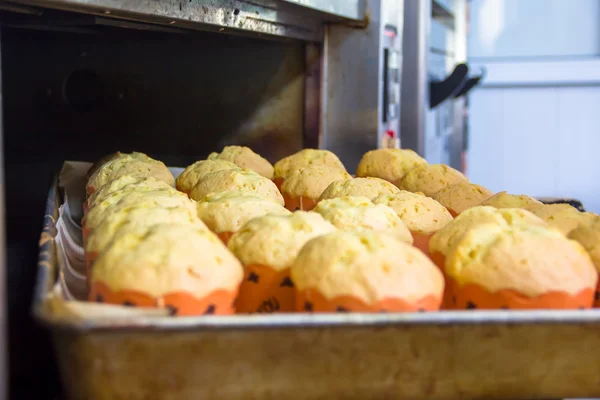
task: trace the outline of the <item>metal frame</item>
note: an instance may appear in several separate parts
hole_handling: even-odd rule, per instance
[[[328,22],[363,25],[366,14],[365,0],[221,0],[132,0],[128,1],[114,0],[9,0],[1,3],[13,11],[20,11],[13,6],[20,6],[22,12],[43,14],[45,8],[74,12],[189,29],[208,30],[232,34],[248,34],[290,38],[320,42],[323,37],[323,25]]]
[[[3,133],[3,115],[2,98],[0,95],[0,400],[7,398],[8,392],[8,373],[7,369],[8,363],[7,340],[7,307],[6,284],[7,251],[6,250],[7,246],[5,232],[5,211],[4,190],[5,186],[4,181],[4,166]],[[2,81],[0,72],[0,93],[2,93]]]

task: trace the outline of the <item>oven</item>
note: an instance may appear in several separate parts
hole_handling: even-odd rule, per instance
[[[363,152],[378,147],[389,134],[399,135],[403,18],[402,0],[156,0],[125,1],[111,0],[0,0],[0,52],[2,60],[3,160],[5,213],[2,220],[6,228],[6,270],[7,304],[9,326],[10,384],[14,398],[50,398],[58,389],[48,337],[29,318],[40,228],[49,185],[64,160],[92,161],[112,151],[143,151],[171,165],[186,165],[229,143],[248,145],[273,162],[304,147],[325,148],[336,152],[349,170],[354,170]],[[32,366],[46,373],[30,375]]]

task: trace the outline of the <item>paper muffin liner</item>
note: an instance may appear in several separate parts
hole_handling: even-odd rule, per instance
[[[281,187],[284,181],[284,178],[280,177],[276,177],[278,178],[273,178],[272,180],[275,184],[281,193]]]
[[[449,278],[449,283],[452,308],[457,309],[519,309],[523,310],[528,309],[587,309],[593,306],[595,288],[586,288],[575,294],[571,294],[561,291],[550,291],[534,297],[527,296],[513,289],[507,289],[491,292],[479,285],[473,284],[460,285],[453,279]]]
[[[433,234],[427,234],[427,235],[411,231],[411,232],[413,239],[413,246],[416,247],[428,256],[429,256],[429,243],[431,238]]]
[[[222,242],[226,245],[227,245],[232,236],[233,236],[234,232],[218,232],[220,233],[216,233],[216,234]]]
[[[286,268],[282,270],[278,270],[266,265],[252,264],[244,267],[244,278],[240,286],[238,297],[236,301],[236,309],[237,313],[260,313],[293,312],[295,309],[295,288],[290,276],[290,268]]]
[[[338,296],[332,299],[326,298],[320,291],[313,289],[306,289],[296,293],[296,310],[300,312],[366,312],[370,313],[387,312],[416,312],[435,311],[439,310],[441,302],[441,297],[436,295],[427,295],[417,300],[410,301],[399,298],[385,298],[375,303],[369,304],[358,298],[353,296]]]
[[[317,200],[304,196],[297,197],[293,197],[286,193],[287,192],[282,192],[285,204],[285,208],[292,212],[297,210],[308,211],[312,210],[317,204]]]
[[[97,281],[92,284],[89,297],[90,301],[94,302],[136,307],[164,308],[169,310],[170,314],[176,316],[209,315],[230,315],[235,313],[234,301],[237,295],[237,291],[228,291],[220,289],[211,292],[202,298],[198,298],[191,294],[186,292],[175,292],[169,293],[157,298],[142,292],[133,290],[126,290],[114,291],[107,285],[103,282]]]
[[[428,254],[430,258],[443,274],[444,278],[444,293],[442,301],[441,309],[453,309],[454,307],[452,300],[452,296],[450,288],[450,283],[448,278],[445,272],[445,256],[441,253],[435,252]]]

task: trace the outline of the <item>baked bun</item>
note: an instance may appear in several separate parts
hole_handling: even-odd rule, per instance
[[[209,194],[233,191],[238,191],[270,199],[284,206],[284,199],[274,183],[270,180],[254,172],[247,170],[222,170],[205,175],[192,189],[189,194],[190,198],[196,200],[200,200]]]
[[[482,202],[493,196],[493,192],[479,185],[468,183],[459,183],[442,188],[431,196],[435,200],[447,208],[451,215],[455,217],[459,214],[467,209],[477,206]]]
[[[175,315],[232,314],[234,310],[233,306],[243,274],[242,266],[215,235],[206,229],[203,224],[159,224],[138,235],[124,235],[116,238],[98,257],[92,270],[90,301],[130,306],[167,308]]]
[[[97,204],[106,201],[109,197],[118,196],[123,193],[132,191],[147,192],[158,190],[170,191],[175,193],[177,190],[165,182],[152,177],[146,177],[142,178],[131,175],[124,175],[105,184],[91,195],[87,199],[83,206],[84,213],[86,213]]]
[[[531,225],[503,226],[495,224],[483,224],[466,233],[449,254],[445,266],[454,307],[461,309],[569,309],[588,308],[592,306],[598,275],[590,258],[581,245],[564,237],[560,232],[542,227]]]
[[[500,226],[535,225],[542,227],[547,227],[546,223],[538,217],[526,210],[515,208],[510,208],[498,209],[488,206],[478,206],[466,210],[432,236],[429,243],[429,255],[432,260],[444,273],[444,266],[448,255],[466,233],[480,225],[487,224],[494,224]],[[446,288],[442,308],[453,308],[448,282]]]
[[[403,190],[411,192],[420,192],[428,196],[432,195],[445,187],[460,183],[469,183],[468,179],[459,171],[443,164],[424,164],[410,170],[406,174],[401,180],[395,182],[396,186]]]
[[[374,199],[374,204],[383,204],[392,208],[398,215],[412,234],[415,246],[427,254],[428,254],[429,242],[430,236],[452,221],[452,217],[446,208],[434,200],[421,194],[404,191],[391,195],[381,195]]]
[[[87,276],[90,277],[90,273],[93,263],[98,256],[109,244],[118,233],[122,234],[126,232],[135,232],[142,233],[151,226],[163,223],[190,223],[202,225],[193,209],[186,207],[182,207],[164,208],[156,205],[141,202],[138,204],[121,208],[107,214],[95,228],[86,241],[85,253]]]
[[[425,160],[412,150],[406,149],[394,149],[384,148],[369,151],[363,155],[358,165],[356,175],[359,177],[374,177],[383,179],[390,182],[395,182],[401,179],[410,170],[421,165],[428,164]]]
[[[542,205],[542,203],[535,199],[531,197],[524,195],[517,195],[509,194],[506,192],[499,192],[481,203],[479,205],[486,206],[491,206],[497,208],[526,208],[532,205]]]
[[[247,147],[243,146],[227,146],[219,153],[211,153],[208,158],[210,160],[222,160],[229,161],[244,169],[248,169],[268,179],[273,179],[273,167],[270,162]]]
[[[313,166],[298,170],[287,176],[281,187],[281,192],[285,201],[286,208],[292,211],[297,210],[301,210],[310,211],[317,203],[317,201],[325,189],[333,182],[340,180],[348,180],[353,178],[346,172],[339,169],[334,169],[324,166]]]
[[[133,153],[129,154],[121,153],[119,155],[104,163],[91,175],[86,186],[86,192],[88,196],[92,194],[102,186],[111,181],[125,175],[132,175],[136,177],[152,177],[165,182],[174,187],[174,179],[171,173],[164,163],[153,159],[142,153]]]
[[[299,251],[306,242],[314,237],[335,231],[336,228],[316,213],[299,211],[288,215],[269,215],[253,219],[232,236],[229,242],[229,248],[244,265],[244,277],[236,304],[237,312],[289,312],[295,309],[295,292],[294,285],[290,277],[290,269]]]
[[[439,309],[443,290],[443,278],[441,273],[426,256],[415,248],[388,235],[377,232],[340,231],[312,239],[301,250],[292,267],[291,274],[297,290],[296,305],[297,311],[329,312],[343,312],[348,311],[371,312],[433,311]]]
[[[90,209],[82,221],[82,230],[84,245],[86,247],[87,238],[106,216],[119,211],[124,208],[135,206],[144,206],[148,207],[157,206],[168,208],[184,207],[195,213],[196,209],[195,203],[184,194],[175,190],[167,190],[159,189],[152,191],[141,191],[137,190],[125,191],[118,191],[98,202]]]
[[[589,215],[590,218],[585,222],[570,232],[568,237],[571,239],[576,241],[583,246],[590,256],[592,261],[594,264],[597,272],[600,273],[600,216],[596,215]],[[600,282],[596,289],[594,306],[598,308],[600,305]]]
[[[363,196],[372,199],[383,194],[393,194],[398,192],[399,190],[396,186],[389,182],[382,179],[370,177],[364,178],[357,178],[346,180],[333,181],[323,192],[320,197],[319,201],[336,198],[351,196]]]
[[[97,160],[88,170],[86,174],[86,178],[88,181],[90,177],[99,169],[105,164],[122,156],[123,153],[119,152],[115,152],[104,156]],[[135,154],[137,153],[132,153]]]
[[[201,179],[207,174],[223,170],[239,170],[240,168],[235,164],[229,161],[218,159],[213,160],[201,160],[196,162],[189,166],[180,174],[176,180],[176,188],[181,191],[188,194],[197,183]]]
[[[225,244],[227,244],[231,236],[236,232],[251,219],[269,214],[289,215],[291,213],[281,205],[275,201],[251,194],[237,191],[211,194],[200,200],[197,204],[198,217],[207,225],[209,229],[218,235]]]
[[[400,218],[393,209],[383,204],[374,204],[366,197],[339,197],[341,198],[330,199],[319,202],[313,211],[322,215],[324,219],[330,222],[337,228],[341,230],[368,231],[376,231],[388,234],[405,243],[412,244],[413,240],[412,235]]]
[[[558,230],[565,235],[568,235],[570,231],[574,229],[582,223],[586,218],[586,214],[581,212],[571,205],[565,204],[551,204],[547,205],[543,204],[533,204],[525,207],[525,208],[548,223],[549,226]]]
[[[304,149],[294,154],[286,157],[275,163],[274,168],[274,180],[278,187],[281,187],[281,185],[287,176],[302,168],[317,166],[323,166],[342,171],[346,171],[345,167],[336,155],[328,150],[312,149]]]

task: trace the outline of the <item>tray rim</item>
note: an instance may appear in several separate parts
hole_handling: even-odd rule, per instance
[[[370,313],[318,314],[296,313],[268,315],[199,316],[189,317],[148,317],[95,319],[71,321],[54,318],[44,305],[48,294],[56,281],[56,247],[55,240],[59,201],[58,179],[55,177],[49,190],[41,236],[36,280],[32,305],[32,313],[35,319],[44,326],[51,329],[81,332],[115,332],[120,333],[136,331],[154,332],[163,331],[251,330],[272,329],[302,329],[380,327],[385,328],[396,328],[416,326],[494,325],[560,324],[565,325],[600,324],[600,309],[582,310],[534,310],[528,311],[492,310],[445,311],[426,313],[390,313],[374,314]]]

